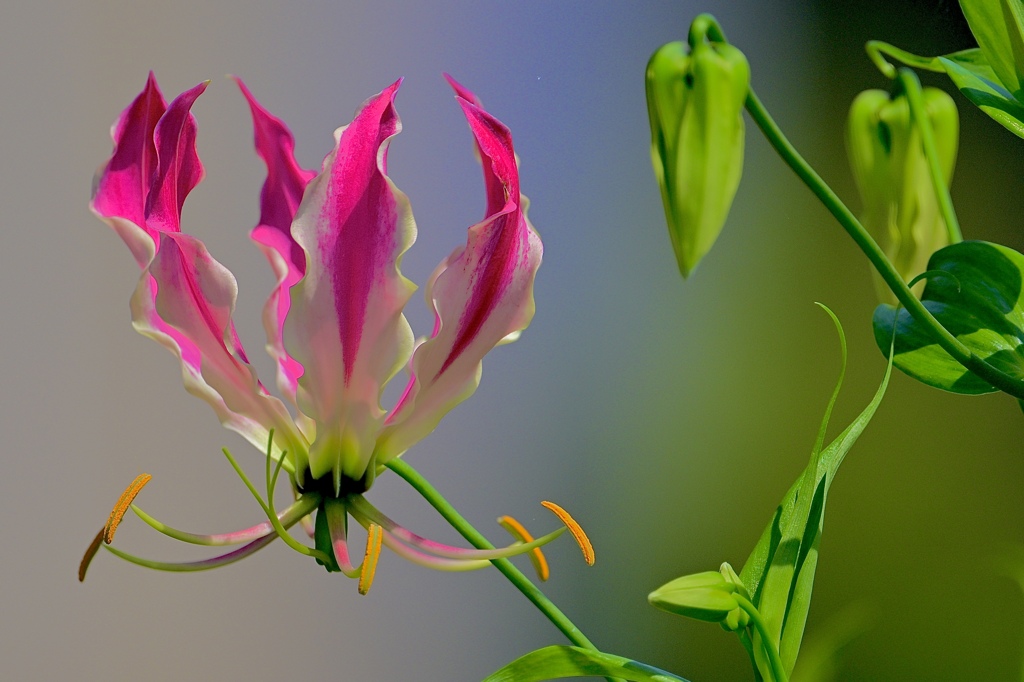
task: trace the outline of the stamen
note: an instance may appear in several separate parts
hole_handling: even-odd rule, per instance
[[[370,523],[368,530],[366,550],[360,574],[358,586],[358,592],[362,595],[366,595],[370,589],[375,576],[376,567],[380,554],[383,535],[383,529],[378,524]]]
[[[157,570],[180,572],[202,571],[230,564],[248,556],[270,544],[280,536],[276,534],[267,534],[230,552],[203,560],[187,562],[160,562],[138,557],[122,551],[111,545],[100,545],[115,555],[132,563]],[[279,520],[281,525],[285,530],[298,522],[300,518],[307,515],[319,505],[321,499],[318,493],[307,493],[294,505],[288,509],[286,515]]]
[[[361,573],[361,567],[354,567],[350,558],[347,539],[347,509],[344,501],[334,498],[327,498],[321,508],[325,516],[334,556],[341,571],[350,578],[354,578]]]
[[[403,558],[417,565],[440,571],[457,572],[476,570],[486,568],[492,565],[489,560],[474,560],[443,558],[421,552],[403,543],[384,527],[382,544]],[[357,522],[369,531],[370,526],[375,524],[353,507],[349,507],[350,514]]]
[[[192,544],[207,546],[220,546],[246,543],[276,531],[270,521],[265,521],[249,528],[228,533],[214,534],[198,534],[182,531],[163,523],[151,516],[135,504],[129,506],[135,514],[146,523],[159,532],[177,540]],[[297,509],[309,509],[309,500],[300,496],[293,505],[277,514],[279,521],[286,517],[291,518]]]
[[[583,554],[584,559],[587,564],[592,566],[595,562],[595,554],[592,544],[580,525],[574,520],[570,514],[557,504],[549,501],[542,501],[541,505],[554,513],[568,529],[578,544]]]
[[[385,545],[389,547],[388,537],[438,557],[466,560],[490,560],[506,558],[527,553],[559,537],[567,528],[562,527],[537,539],[532,539],[524,545],[518,542],[506,547],[484,550],[460,548],[433,541],[418,535],[401,526],[381,512],[361,495],[351,495],[346,498],[351,514],[366,528],[372,521],[385,529]]]
[[[529,532],[519,521],[508,515],[497,518],[497,522],[516,539],[524,543],[530,543],[535,539]],[[550,573],[549,567],[545,556],[540,548],[536,547],[528,555],[531,562],[540,581],[545,582],[548,580]]]
[[[81,561],[78,572],[78,578],[80,582],[84,582],[87,570],[92,560],[98,551],[103,541],[106,529],[104,526],[97,534],[90,544]]]
[[[144,473],[136,477],[128,487],[122,494],[114,507],[106,523],[103,534],[103,539],[106,544],[111,544],[118,526],[134,499],[145,485],[152,479],[151,475]]]

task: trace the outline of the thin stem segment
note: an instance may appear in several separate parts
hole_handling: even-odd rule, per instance
[[[421,475],[407,463],[399,459],[393,459],[385,465],[406,481],[432,506],[473,546],[482,550],[492,550],[496,548],[478,531]],[[508,559],[495,559],[490,562],[572,642],[578,646],[594,651],[599,651],[596,647],[564,613],[556,606],[521,572]]]
[[[938,152],[933,128],[924,103],[920,80],[914,72],[907,68],[900,68],[899,73],[899,82],[907,97],[912,119],[917,124],[929,169],[930,175],[941,213],[948,232],[950,243],[957,243],[963,240],[961,231],[949,191],[939,163]]]
[[[768,633],[767,627],[755,606],[739,593],[731,594],[742,610],[749,615],[754,626],[760,635],[762,642],[762,648],[768,656],[775,682],[789,682],[777,648]]]
[[[878,245],[849,209],[797,151],[768,113],[752,88],[746,100],[746,109],[774,149],[833,215],[867,257],[900,302],[916,320],[930,330],[935,341],[960,364],[997,388],[1019,399],[1024,399],[1024,383],[1005,374],[980,358],[941,325],[913,293],[894,268]]]
[[[896,59],[904,64],[925,70],[941,73],[945,71],[938,57],[923,57],[906,51],[882,41],[872,40],[865,45],[865,49],[870,59],[883,75],[891,79],[896,79],[898,74],[896,67],[884,57],[888,56]]]

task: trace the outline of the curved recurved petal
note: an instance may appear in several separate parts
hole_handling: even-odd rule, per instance
[[[150,265],[144,271],[131,302],[133,324],[139,332],[160,342],[180,358],[186,390],[211,404],[224,425],[241,434],[261,450],[266,448],[269,429],[275,428],[275,454],[286,448],[299,473],[304,469],[305,447],[283,404],[263,390],[237,337],[231,317],[237,295],[237,284],[231,273],[211,256],[199,240],[181,233],[167,232],[160,235],[158,249]]]
[[[151,71],[144,89],[122,113],[111,129],[111,136],[114,142],[114,150],[109,161],[100,168],[95,177],[91,209],[118,233],[129,247],[141,267],[145,267],[154,253],[156,233],[146,230],[145,211],[146,201],[157,167],[154,133],[158,121],[166,109],[166,103],[159,89],[154,75]]]
[[[204,172],[196,148],[197,125],[190,109],[197,98],[205,91],[210,81],[206,81],[178,95],[168,106],[166,111],[157,123],[154,134],[157,158],[156,173],[146,199],[145,218],[148,230],[179,232],[182,206],[188,194],[202,179]]]
[[[529,324],[534,312],[533,284],[542,256],[542,241],[526,219],[526,199],[520,194],[518,170],[510,132],[503,124],[478,106],[460,97],[459,102],[466,116],[480,152],[488,191],[488,214],[484,221],[470,228],[466,245],[453,252],[436,270],[427,289],[427,298],[435,310],[435,329],[432,337],[416,349],[411,364],[412,378],[378,442],[378,462],[387,462],[434,429],[443,415],[474,392],[480,380],[482,357],[497,344],[513,340]]]
[[[504,206],[506,199],[504,181],[503,177],[493,171],[491,158],[481,153],[479,141],[474,136],[474,152],[477,159],[482,165],[486,196],[486,216],[498,213]],[[450,75],[445,72],[444,77],[455,92],[457,96],[471,103],[482,110],[483,104],[477,95],[457,81]],[[518,158],[513,154],[513,158],[516,166],[518,166]]]
[[[283,344],[283,325],[291,304],[290,290],[302,277],[306,268],[305,254],[291,234],[291,225],[305,189],[316,173],[302,168],[294,157],[294,138],[285,124],[261,106],[240,78],[234,78],[249,105],[252,114],[256,151],[267,167],[267,177],[262,189],[260,223],[251,231],[251,237],[268,258],[277,279],[277,283],[264,308],[263,319],[268,341],[268,350],[278,364],[278,384],[283,393],[294,403],[298,377],[302,374],[302,366],[287,354]]]
[[[292,235],[306,252],[306,276],[291,290],[292,300],[284,331],[288,351],[305,369],[298,383],[299,408],[317,422],[316,437],[310,456],[310,468],[314,479],[332,471],[337,485],[342,474],[358,480],[365,473],[383,415],[379,402],[383,385],[408,358],[414,337],[401,311],[415,287],[399,273],[400,258],[415,239],[415,226],[407,200],[386,175],[386,158],[389,141],[401,128],[393,103],[399,81],[365,103],[350,125],[335,132],[336,147],[325,160],[321,174],[311,181],[292,227]]]
[[[181,94],[165,107],[152,73],[144,90],[125,111],[114,127],[115,151],[110,161],[101,171],[97,180],[92,205],[94,211],[114,228],[126,243],[141,267],[145,267],[153,257],[162,231],[180,231],[180,214],[185,197],[202,179],[203,169],[195,148],[196,124],[190,110],[197,97],[204,91],[208,83],[204,82]]]

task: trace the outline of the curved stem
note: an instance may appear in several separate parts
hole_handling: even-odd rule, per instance
[[[870,59],[886,78],[895,79],[897,76],[897,69],[883,55],[895,58],[904,64],[925,70],[941,73],[945,71],[938,57],[922,57],[896,47],[882,41],[873,40],[866,43],[865,49]]]
[[[471,544],[479,549],[491,550],[495,547],[462,516],[430,483],[408,464],[398,458],[388,462],[386,466],[406,481],[432,506]],[[600,651],[559,608],[521,572],[508,559],[495,559],[490,562],[573,643],[593,651]]]
[[[877,244],[848,208],[796,150],[771,117],[751,88],[746,101],[746,109],[774,149],[833,215],[867,257],[900,302],[916,320],[930,330],[936,342],[958,362],[995,387],[1019,399],[1024,399],[1024,383],[1003,373],[977,356],[942,326],[911,291]]]
[[[947,184],[940,167],[934,131],[924,103],[920,80],[912,70],[902,67],[899,71],[899,82],[907,97],[912,119],[917,124],[929,169],[930,175],[941,213],[948,232],[950,243],[956,243],[964,241]]]
[[[778,651],[768,634],[767,628],[756,607],[749,600],[737,593],[733,593],[733,597],[744,611],[750,616],[751,620],[761,637],[762,643],[762,648],[768,656],[775,682],[789,682]]]
[[[691,49],[695,47],[706,39],[711,41],[724,43],[728,42],[720,25],[712,14],[702,13],[695,18],[691,24],[688,34],[688,43]]]

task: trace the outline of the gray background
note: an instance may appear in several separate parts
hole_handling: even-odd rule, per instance
[[[835,332],[813,301],[829,303],[848,327],[851,375],[836,412],[834,434],[866,404],[884,370],[866,324],[875,303],[867,266],[846,237],[751,128],[743,183],[725,233],[689,283],[677,276],[649,163],[642,75],[647,57],[660,43],[681,38],[698,10],[713,10],[752,63],[754,85],[792,139],[856,207],[842,145],[844,111],[858,89],[886,86],[863,57],[862,42],[881,37],[926,54],[970,45],[955,3],[705,2],[342,3],[338,2],[7,2],[0,11],[0,290],[3,470],[0,479],[0,677],[15,680],[477,679],[530,649],[564,640],[496,571],[438,575],[385,553],[371,595],[277,544],[240,564],[210,573],[167,576],[99,555],[84,586],[74,580],[78,559],[123,487],[142,470],[155,475],[139,502],[167,523],[204,533],[258,522],[259,510],[218,452],[225,444],[257,472],[261,458],[183,390],[173,357],[130,329],[127,304],[138,270],[120,241],[86,210],[92,173],[111,152],[107,129],[154,69],[168,97],[209,77],[214,82],[195,107],[207,178],[189,198],[183,221],[239,279],[238,330],[265,380],[272,376],[258,316],[273,277],[246,235],[256,221],[263,168],[253,152],[246,104],[223,74],[242,75],[263,103],[292,126],[303,164],[315,167],[359,103],[404,74],[398,107],[406,129],[391,147],[391,176],[411,199],[421,236],[404,261],[404,273],[420,284],[482,214],[483,193],[464,120],[439,74],[449,70],[513,130],[532,219],[546,241],[534,323],[520,341],[488,356],[479,392],[406,456],[475,523],[497,539],[496,515],[514,514],[538,532],[555,526],[538,501],[553,498],[572,510],[596,542],[598,563],[588,570],[568,539],[551,546],[549,595],[600,645],[701,681],[750,679],[745,654],[731,635],[648,608],[645,594],[669,578],[731,562],[739,568],[784,491],[803,466],[838,368]],[[853,602],[873,612],[872,628],[849,645],[840,663],[840,679],[1019,680],[1023,609],[1019,589],[991,561],[1004,542],[1021,542],[1021,412],[1007,397],[962,398],[933,392],[900,376],[833,487],[808,636]],[[954,191],[966,235],[1024,247],[1019,227],[1023,144],[960,100],[965,140]],[[386,475],[370,493],[377,506],[421,532],[454,542],[456,538],[402,482]],[[128,518],[116,541],[127,550],[166,560],[200,556]],[[429,331],[430,317],[418,294],[407,313],[419,334]]]

